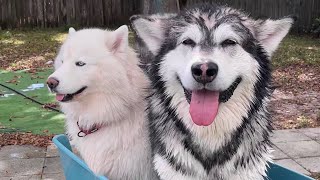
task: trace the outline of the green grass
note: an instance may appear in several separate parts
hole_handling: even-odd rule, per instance
[[[279,48],[274,55],[272,59],[272,63],[276,68],[279,67],[284,67],[294,63],[302,63],[311,65],[320,66],[320,39],[313,38],[308,36],[300,36],[288,35],[290,36],[285,37]]]
[[[56,134],[64,132],[64,115],[42,108],[41,106],[30,101],[21,96],[15,94],[7,97],[0,96],[0,124],[2,131],[20,131],[25,132],[30,131],[36,134]],[[52,71],[53,70],[47,69],[46,70],[32,74],[22,71],[12,72],[0,71],[0,82],[4,84],[21,92],[25,89],[32,84],[37,83],[44,83],[45,80]],[[31,97],[32,97],[41,102],[54,102],[54,97],[48,90],[45,86],[44,88],[26,92],[23,93]],[[10,94],[14,93],[0,86],[0,92],[3,94]],[[15,79],[18,81],[15,83],[5,83],[9,81]]]

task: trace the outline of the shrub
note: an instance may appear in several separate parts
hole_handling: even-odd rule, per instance
[[[320,37],[320,17],[319,17],[315,19],[313,24],[312,27],[312,32],[311,30],[312,34],[313,34],[317,37]]]

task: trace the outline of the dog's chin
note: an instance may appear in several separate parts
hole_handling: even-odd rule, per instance
[[[83,92],[84,91],[87,89],[87,86],[85,86],[81,88],[75,92],[70,94],[62,94],[58,92],[56,92],[56,100],[60,102],[69,102],[73,100],[75,99],[73,98],[80,96]]]
[[[235,90],[238,86],[242,80],[241,76],[240,78],[239,76],[227,89],[222,91],[218,91],[219,95],[219,103],[224,103],[228,101],[232,96]],[[190,104],[190,103],[192,96],[192,90],[189,90],[185,88],[182,84],[180,80],[179,80],[184,90],[185,96],[188,103]],[[206,89],[202,89],[202,90],[209,91],[214,91],[212,90]]]

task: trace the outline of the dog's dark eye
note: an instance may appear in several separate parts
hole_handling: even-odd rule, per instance
[[[77,66],[83,66],[87,63],[85,63],[81,61],[78,61],[74,64]]]
[[[225,40],[220,44],[224,47],[229,46],[233,46],[237,44],[237,42],[235,40],[227,39]]]
[[[182,44],[193,47],[197,44],[191,39],[187,39],[183,41]]]

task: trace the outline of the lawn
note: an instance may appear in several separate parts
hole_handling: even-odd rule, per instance
[[[308,36],[300,36],[288,35],[283,41],[272,59],[272,63],[275,68],[279,68],[288,66],[294,64],[300,64],[302,63],[306,65],[310,65],[319,67],[320,65],[320,39],[313,38]]]
[[[30,131],[35,134],[55,134],[62,133],[64,129],[64,125],[63,114],[49,110],[44,108],[40,105],[34,103],[27,99],[12,92],[11,91],[0,86],[0,91],[3,95],[0,98],[0,123],[1,127],[0,132],[26,132]],[[3,71],[0,72],[1,82],[10,87],[21,92],[28,96],[45,103],[54,102],[54,97],[44,85],[46,78],[52,71],[51,69],[39,69],[31,72],[23,70],[13,72]],[[37,89],[36,85],[41,85]]]
[[[53,29],[37,30],[4,30],[0,31],[0,82],[17,90],[21,91],[25,89],[29,86],[36,83],[44,83],[47,77],[52,71],[52,64],[46,62],[53,60],[59,47],[67,35],[67,29]],[[320,40],[305,36],[299,36],[289,35],[283,41],[279,49],[275,54],[272,61],[275,72],[279,73],[275,78],[278,83],[283,87],[290,87],[289,91],[291,91],[297,86],[302,87],[301,91],[312,90],[317,91],[319,87],[309,87],[311,83],[307,81],[300,81],[300,71],[307,71],[319,76],[320,58]],[[6,95],[13,93],[1,87],[0,88],[0,132],[20,131],[25,132],[29,131],[36,134],[55,134],[64,132],[64,124],[63,115],[43,108],[20,96],[16,95]],[[25,94],[38,100],[44,103],[54,102],[54,96],[48,92],[47,88],[44,87],[36,90],[24,92]],[[133,43],[133,37],[130,33],[130,42]],[[287,128],[279,124],[280,128]],[[317,110],[312,109],[317,114]],[[302,67],[307,69],[301,69]]]
[[[0,31],[0,82],[21,92],[41,102],[45,103],[54,102],[53,94],[52,96],[46,87],[31,91],[23,92],[24,89],[33,84],[44,83],[49,74],[53,71],[50,65],[45,65],[46,62],[53,59],[59,46],[66,37],[65,31],[58,29],[52,30],[26,30]],[[55,134],[64,132],[64,122],[63,115],[43,108],[39,105],[32,102],[19,95],[7,95],[14,93],[0,86],[0,132],[31,132],[35,134]]]

